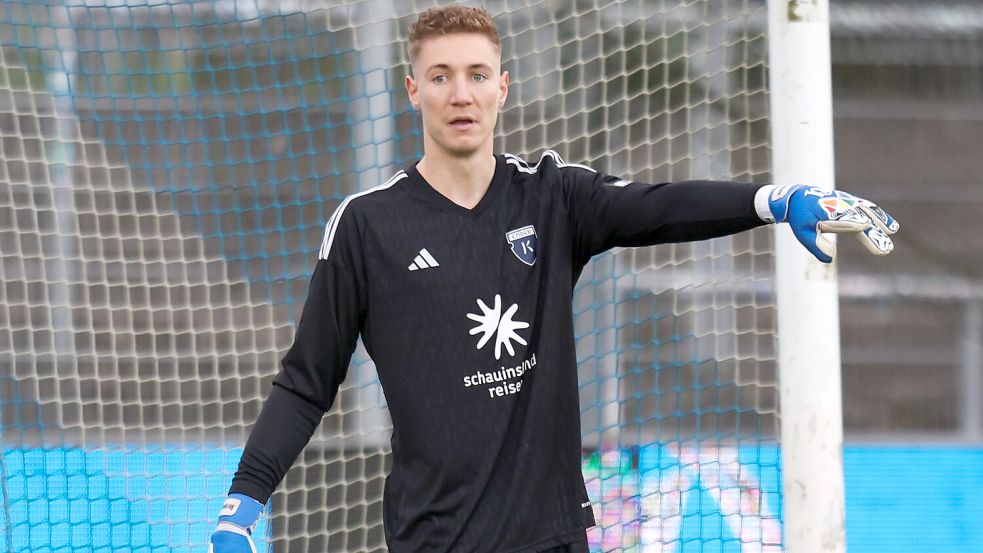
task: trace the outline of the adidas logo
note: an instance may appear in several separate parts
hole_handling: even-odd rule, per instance
[[[409,271],[414,271],[422,269],[434,268],[439,266],[439,264],[435,258],[425,248],[420,250],[419,254],[415,258],[413,262],[408,267]]]

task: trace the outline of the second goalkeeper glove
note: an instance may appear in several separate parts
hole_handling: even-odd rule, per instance
[[[795,237],[821,262],[830,263],[836,252],[836,244],[820,235],[825,232],[840,233],[854,233],[869,252],[878,255],[887,255],[895,248],[890,236],[899,230],[898,222],[874,203],[845,192],[801,185],[773,187],[768,192],[768,206],[776,223],[788,222]]]
[[[211,537],[208,553],[258,553],[251,537],[252,532],[255,528],[263,511],[264,506],[257,501],[243,494],[234,493],[229,495],[223,504],[218,523]]]

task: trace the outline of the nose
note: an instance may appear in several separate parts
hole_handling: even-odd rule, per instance
[[[472,92],[466,79],[455,79],[453,86],[451,100],[452,105],[470,105],[473,101],[473,97]]]

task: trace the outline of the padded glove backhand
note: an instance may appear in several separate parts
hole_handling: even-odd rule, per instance
[[[221,510],[218,524],[210,540],[208,553],[257,553],[251,534],[258,522],[264,506],[257,501],[245,495],[233,493],[226,499]]]
[[[796,185],[775,187],[770,192],[768,199],[769,208],[776,223],[788,222],[796,238],[821,262],[829,263],[836,254],[836,244],[820,235],[825,232],[855,234],[868,251],[876,255],[887,255],[895,248],[890,236],[899,230],[898,222],[874,203],[841,191],[830,191],[810,186]]]

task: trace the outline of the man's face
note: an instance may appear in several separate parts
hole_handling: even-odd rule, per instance
[[[474,33],[457,33],[425,39],[413,64],[413,75],[406,78],[406,86],[410,101],[421,112],[425,137],[425,153],[428,148],[437,148],[452,156],[461,157],[472,155],[484,147],[490,149],[499,110],[505,101],[509,82],[508,73],[501,73],[500,51],[485,35]]]

